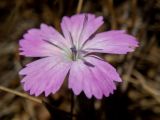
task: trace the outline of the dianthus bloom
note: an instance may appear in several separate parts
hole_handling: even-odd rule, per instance
[[[100,100],[104,96],[108,96],[113,93],[116,88],[115,82],[121,82],[121,79],[116,71],[117,70],[104,60],[96,55],[98,53],[126,54],[128,52],[132,52],[139,45],[135,38],[130,35],[126,34],[124,30],[114,30],[106,32],[99,33],[95,33],[99,27],[103,24],[103,17],[97,17],[92,14],[78,14],[70,17],[63,17],[61,25],[63,36],[52,27],[45,24],[41,24],[40,29],[30,29],[23,37],[20,41],[20,54],[29,57],[40,57],[40,59],[26,65],[26,67],[20,71],[20,75],[24,75],[22,82],[25,91],[30,91],[30,94],[37,96],[44,92],[46,97],[47,96],[52,93],[56,93],[62,85],[65,78],[68,73],[68,87],[73,90],[74,94],[77,95],[83,91],[89,99],[93,96]]]

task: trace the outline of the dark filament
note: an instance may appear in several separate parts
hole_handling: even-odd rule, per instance
[[[83,63],[88,66],[91,67],[96,67],[91,63],[89,62],[84,59],[83,58]]]
[[[58,48],[62,50],[64,50],[64,49],[53,43],[47,40],[43,39],[44,41]]]
[[[77,52],[76,47],[74,46],[71,48],[70,48],[72,52],[72,58],[74,62],[76,60]]]

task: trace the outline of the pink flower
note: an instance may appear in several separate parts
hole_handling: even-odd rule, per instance
[[[41,24],[40,29],[30,29],[23,37],[20,41],[20,54],[29,57],[40,57],[42,58],[31,63],[27,64],[25,68],[21,70],[19,74],[24,76],[22,83],[25,91],[30,91],[30,94],[37,96],[44,92],[46,97],[47,96],[52,93],[56,93],[62,85],[65,78],[68,73],[68,84],[69,88],[73,90],[74,94],[77,95],[83,91],[89,99],[93,96],[100,100],[104,96],[108,96],[113,93],[116,88],[115,82],[121,82],[121,79],[115,68],[95,54],[100,53],[126,54],[128,52],[132,52],[139,45],[135,38],[130,35],[126,34],[125,31],[119,30],[114,30],[106,32],[99,33],[95,33],[99,27],[103,24],[103,17],[96,17],[92,14],[78,14],[70,17],[63,17],[61,24],[63,35],[58,32],[52,27],[45,24]]]

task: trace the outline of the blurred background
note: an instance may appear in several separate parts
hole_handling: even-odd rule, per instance
[[[76,120],[121,120],[119,119],[128,120],[160,120],[160,0],[79,0],[81,1],[75,0],[0,0],[0,120],[61,120],[71,120],[70,113],[70,109],[74,106],[72,110],[74,114],[73,119]],[[98,16],[104,16],[105,24],[101,27],[100,31],[115,29],[123,29],[128,31],[128,33],[133,35],[140,41],[140,46],[135,52],[124,55],[103,55],[103,57],[113,65],[118,71],[123,79],[123,83],[117,85],[117,89],[114,94],[107,98],[103,98],[102,100],[97,100],[93,98],[89,100],[85,97],[83,93],[81,95],[74,97],[74,105],[73,102],[73,97],[70,90],[68,90],[66,81],[60,91],[53,95],[46,98],[42,95],[37,100],[49,101],[47,102],[38,102],[22,97],[15,95],[13,91],[17,91],[23,94],[24,92],[20,83],[20,77],[18,76],[18,72],[27,62],[33,59],[27,59],[19,56],[18,45],[19,40],[20,40],[25,32],[30,28],[39,27],[42,22],[53,26],[60,31],[60,24],[62,16],[70,16],[78,12],[94,13]],[[14,90],[11,92],[6,92],[1,88],[4,87]]]

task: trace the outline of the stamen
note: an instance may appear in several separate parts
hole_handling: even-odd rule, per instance
[[[96,48],[87,48],[84,50],[88,51],[86,50],[102,50],[104,49]]]
[[[93,64],[83,59],[84,64],[90,67],[95,67]]]
[[[82,32],[84,28],[84,27],[87,23],[88,19],[88,15],[86,13],[85,15],[83,25],[83,27]]]
[[[88,21],[88,15],[87,14],[83,14],[85,15],[84,18],[83,24],[79,37],[77,43],[79,49],[79,42],[83,33],[83,32]]]
[[[62,50],[64,50],[64,49],[57,45],[47,40],[44,39],[42,40],[58,48]]]
[[[81,50],[83,47],[84,47],[87,42],[91,40],[95,37],[95,33],[93,34],[86,40],[84,41],[86,42],[83,42]]]
[[[74,45],[73,38],[71,34],[71,32],[69,32],[70,38],[70,40],[73,47]]]

